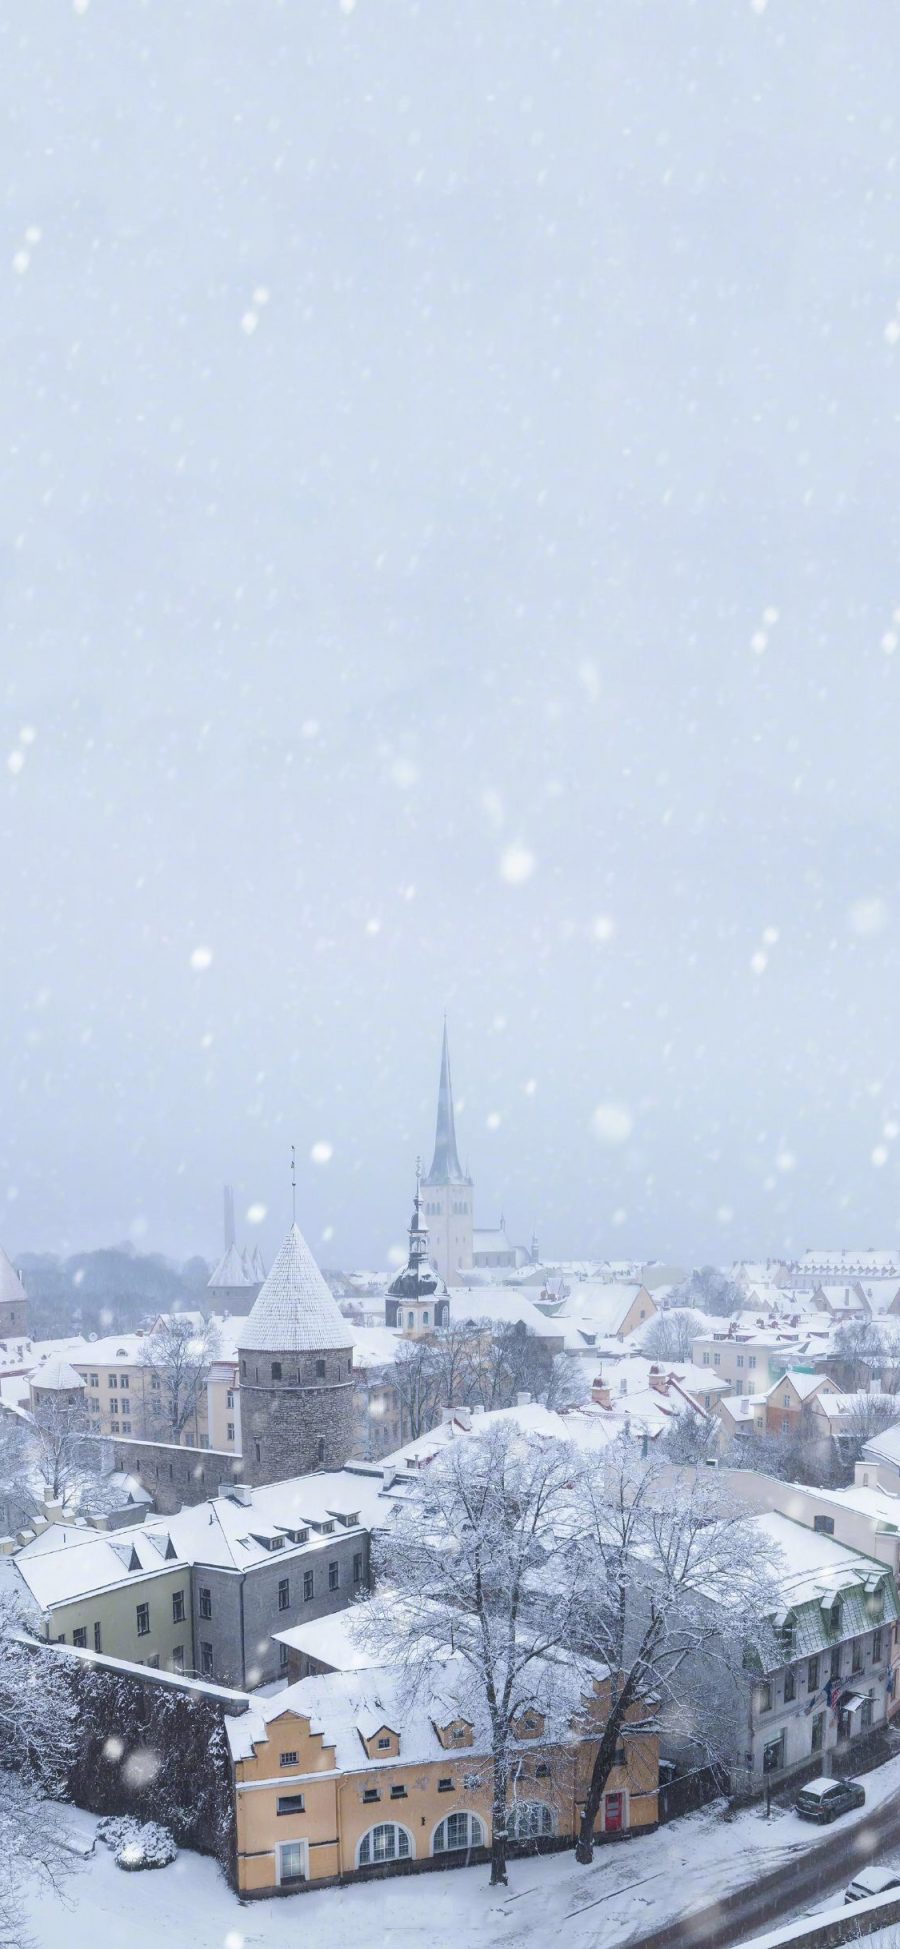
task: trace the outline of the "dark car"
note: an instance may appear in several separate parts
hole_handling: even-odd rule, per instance
[[[855,1808],[865,1805],[865,1790],[856,1780],[842,1778],[832,1779],[821,1777],[805,1785],[798,1794],[794,1810],[799,1816],[824,1824]]]

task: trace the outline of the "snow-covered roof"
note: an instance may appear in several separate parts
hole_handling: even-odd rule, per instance
[[[64,1357],[54,1355],[32,1373],[31,1382],[35,1389],[53,1391],[70,1391],[84,1388],[85,1383],[82,1377]]]
[[[785,1370],[767,1391],[769,1399],[781,1387],[788,1382],[802,1402],[808,1400],[821,1391],[827,1393],[834,1385],[826,1375],[795,1370]]]
[[[18,1274],[15,1270],[4,1249],[0,1245],[0,1303],[13,1303],[26,1301],[27,1296]]]
[[[14,1565],[37,1604],[44,1610],[123,1583],[140,1583],[143,1577],[178,1565],[177,1548],[169,1554],[169,1524],[161,1527],[154,1523],[104,1533],[79,1525],[55,1524],[15,1554]]]
[[[449,1288],[450,1318],[453,1324],[486,1320],[498,1325],[523,1324],[539,1338],[559,1339],[564,1335],[562,1326],[541,1312],[526,1295],[519,1290],[506,1289],[488,1285],[470,1287],[453,1287]]]
[[[332,1670],[346,1672],[371,1668],[384,1660],[373,1653],[368,1653],[353,1630],[356,1612],[354,1607],[349,1610],[271,1633],[276,1642],[285,1644],[298,1653],[312,1658],[326,1665]]]
[[[351,1349],[354,1336],[349,1322],[344,1318],[299,1229],[295,1222],[281,1247],[249,1315],[238,1342],[241,1350],[287,1352]]]
[[[900,1278],[900,1261],[895,1250],[888,1248],[879,1250],[807,1250],[797,1263],[802,1271],[852,1278],[856,1276]]]
[[[257,1283],[255,1276],[235,1244],[231,1243],[214,1269],[208,1282],[208,1289],[221,1289],[251,1287]]]
[[[642,1285],[616,1280],[607,1281],[587,1280],[574,1283],[561,1312],[556,1316],[593,1332],[616,1334],[621,1331],[627,1314],[640,1293],[647,1291]],[[646,1311],[652,1315],[656,1305],[652,1300]]]
[[[325,1756],[331,1754],[334,1771],[353,1773],[397,1768],[397,1756],[378,1752],[370,1758],[365,1745],[384,1726],[399,1733],[401,1763],[419,1765],[449,1759],[436,1730],[462,1718],[473,1726],[473,1753],[490,1751],[490,1731],[486,1710],[464,1660],[437,1655],[426,1688],[410,1701],[402,1672],[386,1663],[374,1667],[310,1676],[266,1698],[256,1696],[247,1714],[224,1721],[233,1760],[250,1759],[255,1747],[268,1742],[270,1729],[288,1713],[309,1720],[311,1733],[322,1735]],[[536,1660],[532,1672],[533,1705],[540,1711],[551,1695],[566,1718],[574,1718],[588,1688],[581,1665],[559,1659],[543,1666]],[[533,1741],[522,1741],[520,1746],[533,1752]],[[601,1678],[608,1668],[596,1665],[596,1675]]]

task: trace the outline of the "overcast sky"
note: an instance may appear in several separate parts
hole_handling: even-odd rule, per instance
[[[405,1230],[417,1149],[430,1160],[442,1017],[449,1012],[461,1148],[476,1180],[477,1215],[553,1252],[729,1260],[734,1254],[900,1241],[900,1095],[897,1084],[900,605],[900,43],[877,0],[249,0],[0,0],[3,110],[0,856],[4,937],[0,1002],[0,1236],[10,1249],[72,1249],[122,1238],[178,1255],[219,1248],[222,1179],[235,1182],[240,1234],[271,1252],[290,1216],[289,1143],[298,1146],[298,1218],[325,1263],[382,1265]]]

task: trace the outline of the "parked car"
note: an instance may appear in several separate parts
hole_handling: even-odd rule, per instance
[[[865,1791],[858,1781],[843,1778],[833,1779],[821,1777],[808,1783],[799,1791],[795,1804],[795,1811],[799,1816],[825,1824],[854,1808],[865,1805]]]
[[[877,1895],[892,1889],[900,1889],[900,1872],[873,1864],[860,1870],[845,1891],[844,1902],[849,1903]]]

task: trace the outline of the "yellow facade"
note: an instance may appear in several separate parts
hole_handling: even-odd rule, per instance
[[[326,1735],[311,1730],[309,1720],[290,1709],[268,1722],[268,1737],[254,1746],[253,1757],[234,1762],[238,1892],[253,1896],[376,1871],[401,1870],[438,1859],[450,1866],[464,1848],[491,1845],[492,1768],[490,1759],[473,1749],[470,1729],[462,1720],[434,1730],[444,1751],[440,1759],[403,1760],[403,1732],[387,1725],[360,1733],[360,1768],[340,1770]],[[537,1837],[549,1845],[575,1835],[596,1749],[596,1735],[565,1746],[542,1744],[539,1714],[532,1747],[524,1714],[509,1803],[525,1837]],[[623,1760],[610,1775],[595,1828],[600,1839],[651,1829],[657,1824],[658,1744],[656,1738],[626,1733],[622,1745]],[[377,1859],[374,1829],[386,1826],[394,1830],[394,1858]],[[448,1839],[454,1829],[467,1835],[462,1843]],[[462,1815],[468,1820],[447,1827],[448,1817]]]
[[[47,1638],[111,1654],[128,1662],[157,1665],[162,1671],[192,1671],[192,1646],[190,1568],[183,1565],[142,1576],[136,1573],[126,1582],[54,1606],[47,1623]]]

